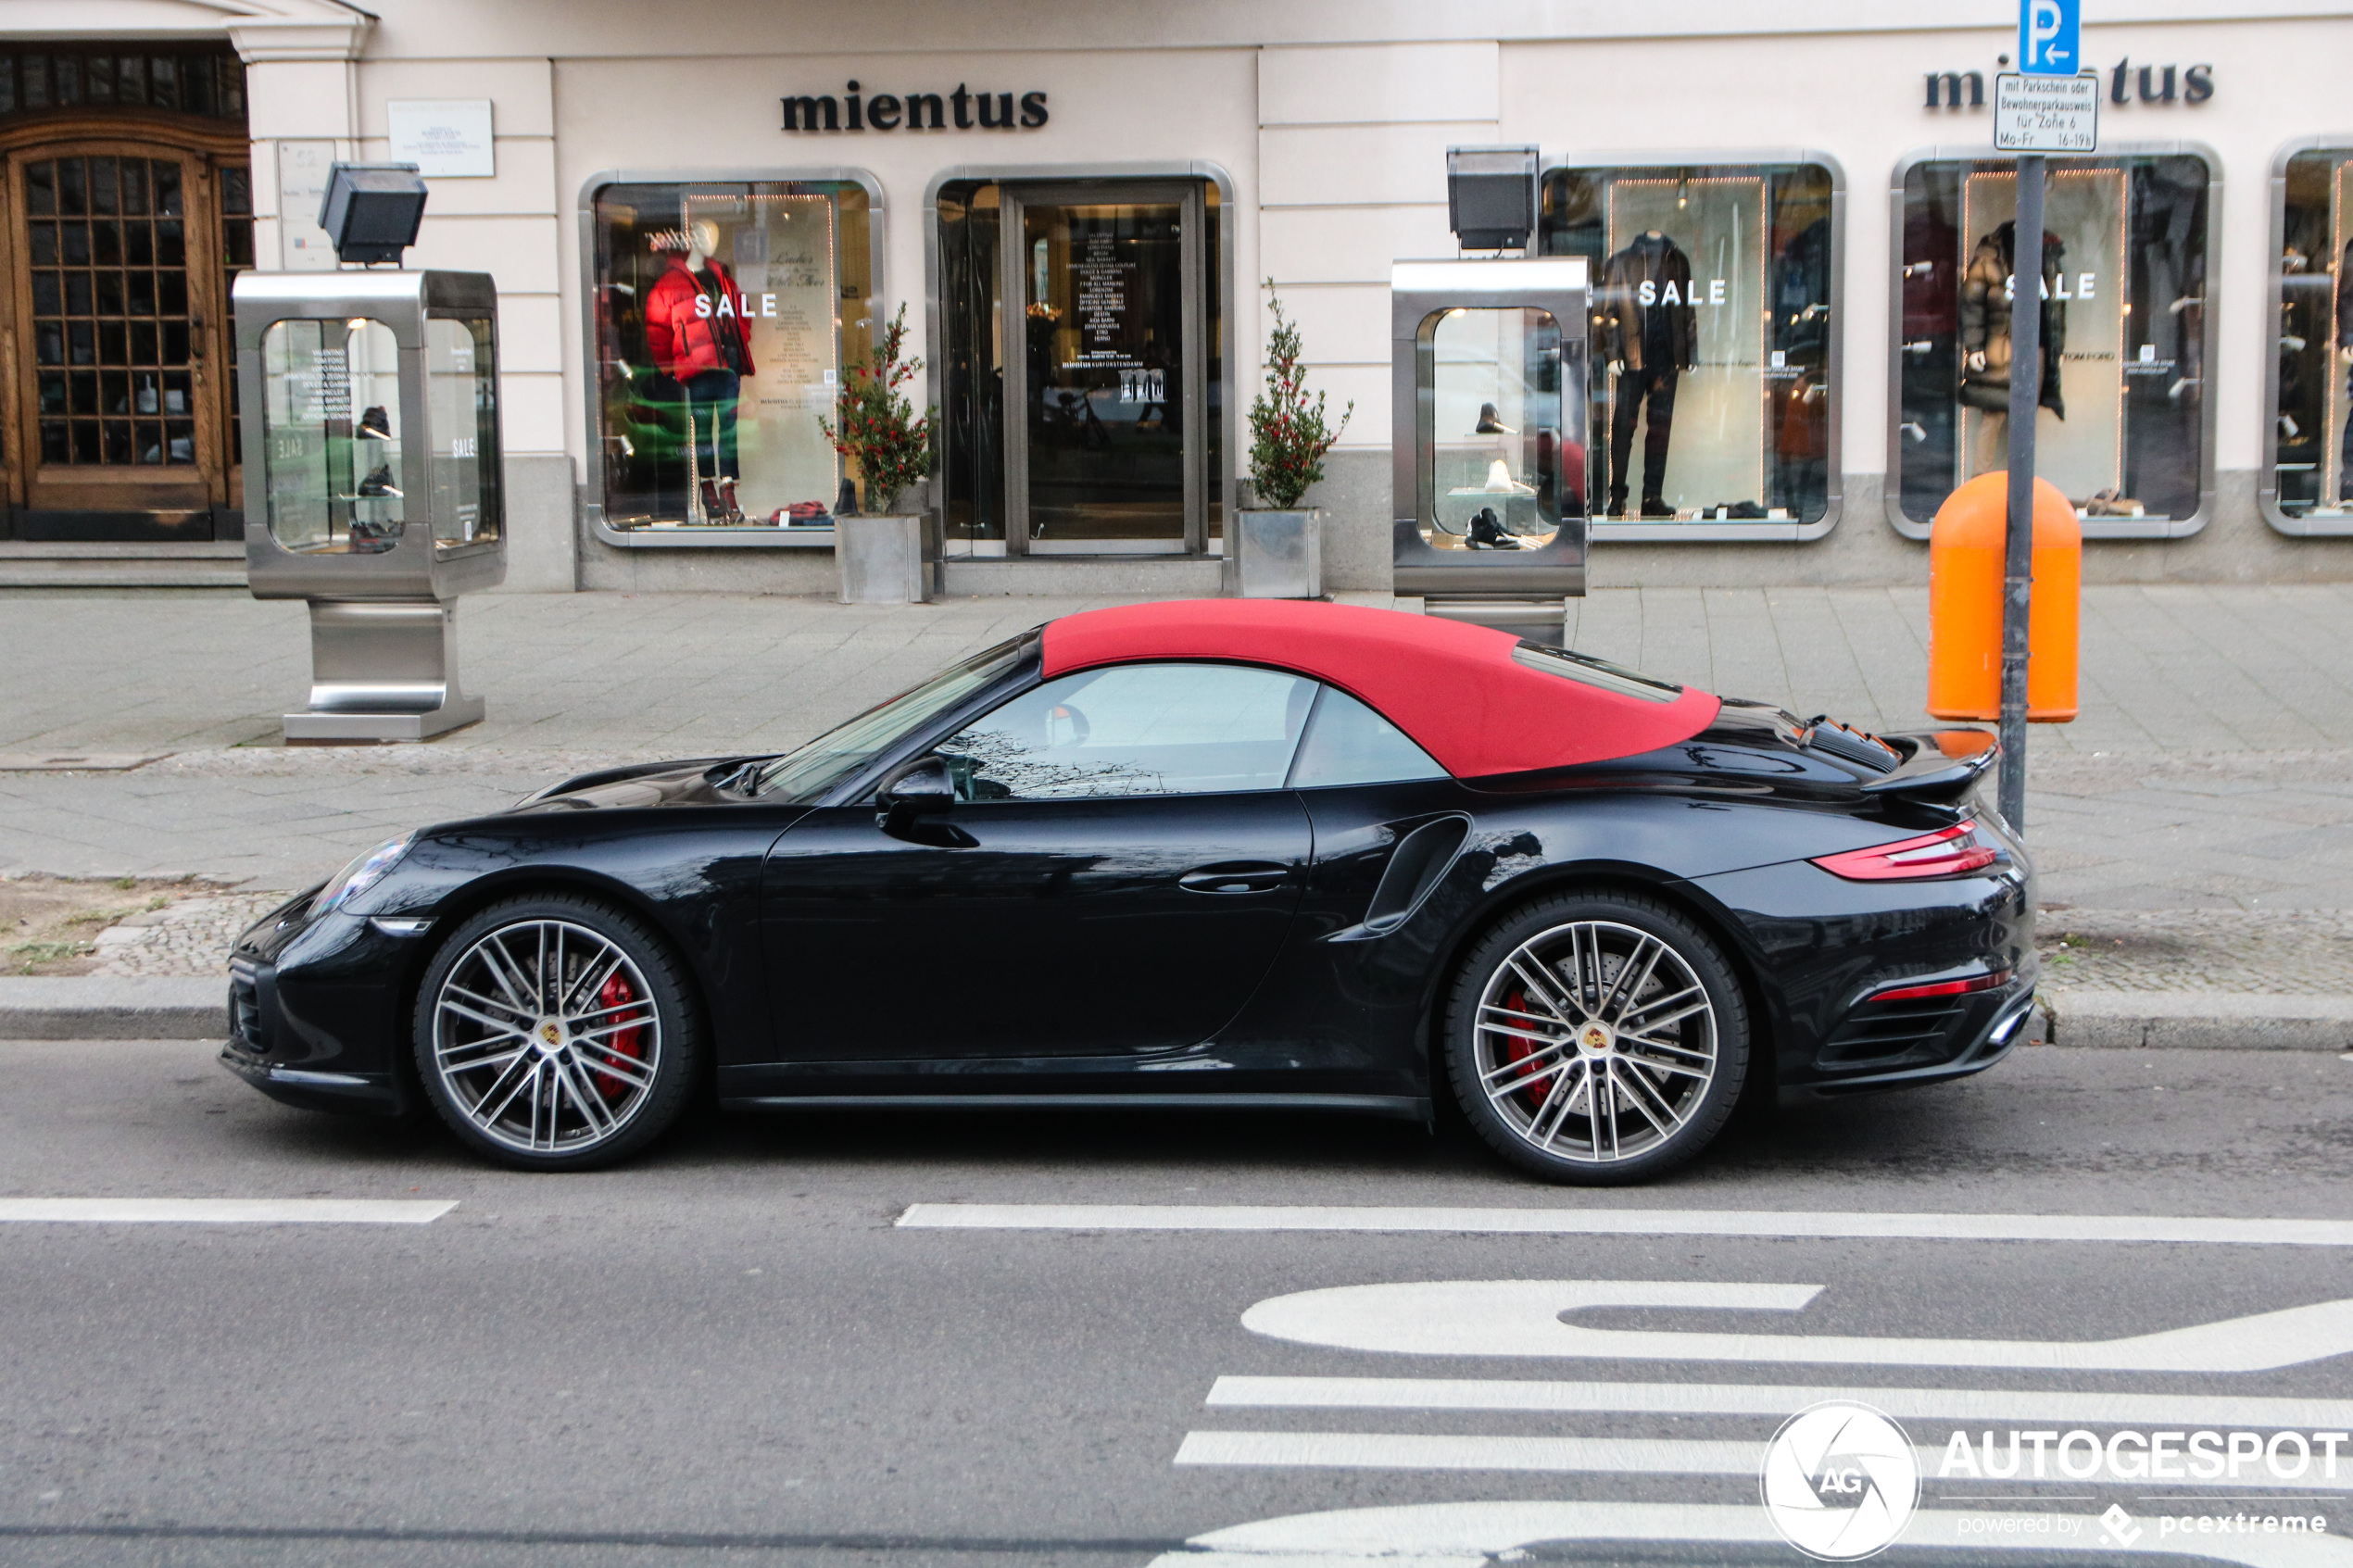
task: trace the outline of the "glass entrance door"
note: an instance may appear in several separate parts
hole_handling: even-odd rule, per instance
[[[225,352],[228,279],[252,261],[247,170],[191,151],[132,142],[31,146],[9,156],[7,169],[18,288],[15,364],[17,426],[7,445],[21,456],[20,534],[36,539],[211,540],[217,509],[233,506],[237,476],[233,374]]]
[[[1000,255],[1003,341],[1023,346],[1005,358],[1007,549],[1011,554],[1199,554],[1207,543],[1205,370],[1207,337],[1202,189],[1194,184],[1093,183],[1070,187],[1006,187]]]

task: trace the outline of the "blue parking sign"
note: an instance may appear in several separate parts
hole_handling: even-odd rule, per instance
[[[2022,74],[2070,76],[2077,74],[2080,67],[2080,0],[2020,0],[2020,14],[2019,69]]]

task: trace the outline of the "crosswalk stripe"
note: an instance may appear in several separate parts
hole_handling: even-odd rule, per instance
[[[0,1223],[65,1223],[355,1224],[426,1224],[455,1209],[456,1201],[422,1200],[131,1198],[0,1198]]]
[[[1213,1408],[1363,1409],[1602,1413],[1737,1414],[1783,1418],[1816,1402],[1844,1400],[1869,1405],[1898,1420],[2053,1422],[2096,1425],[2353,1429],[2353,1401],[2255,1397],[2059,1391],[1567,1381],[1229,1375],[1217,1377],[1205,1402]]]
[[[896,1223],[900,1228],[1079,1231],[1369,1232],[1591,1236],[1699,1236],[1770,1238],[2108,1242],[2353,1247],[2353,1221],[2187,1216],[1661,1210],[1566,1210],[1500,1208],[1070,1204],[959,1204],[925,1202],[909,1205]]]
[[[1555,1500],[1428,1503],[1290,1515],[1218,1529],[1191,1538],[1186,1549],[1163,1554],[1149,1568],[1394,1568],[1403,1563],[1461,1563],[1467,1568],[1547,1543],[1596,1541],[1703,1542],[1769,1546],[1772,1562],[1795,1561],[1758,1505]],[[1900,1537],[1904,1547],[2017,1556],[2027,1562],[2082,1553],[2118,1554],[2095,1520],[2077,1513],[1922,1509]],[[2163,1536],[2145,1521],[2137,1535],[2136,1556],[2185,1558],[2268,1568],[2342,1568],[2353,1562],[2353,1545],[2337,1535]]]
[[[1490,1470],[1564,1474],[1758,1475],[1767,1444],[1755,1441],[1567,1436],[1246,1431],[1189,1431],[1173,1462],[1189,1466],[1378,1469],[1429,1471]],[[2353,1475],[2318,1476],[2309,1474],[2291,1481],[2258,1477],[2168,1478],[2165,1487],[2293,1488],[2300,1492],[2353,1492]],[[2002,1485],[2082,1485],[2097,1477],[2067,1476],[2055,1464],[2047,1474],[1999,1478]],[[1936,1477],[1945,1456],[1942,1449],[1922,1447],[1915,1449],[1922,1476]],[[1972,1486],[1990,1484],[1972,1474],[1965,1478]]]

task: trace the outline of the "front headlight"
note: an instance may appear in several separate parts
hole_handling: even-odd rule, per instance
[[[308,916],[313,920],[359,897],[388,873],[407,853],[415,839],[413,832],[391,840],[353,859],[321,888],[309,906]]]

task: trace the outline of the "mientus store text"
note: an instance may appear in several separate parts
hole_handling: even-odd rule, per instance
[[[2101,79],[2100,152],[2052,162],[2040,282],[2016,279],[2013,174],[1991,148],[1993,77],[2007,66],[2015,7],[1792,0],[1770,15],[1705,4],[1031,7],[987,0],[886,6],[713,4],[679,13],[616,3],[262,0],[233,8],[179,0],[120,9],[22,0],[0,18],[0,150],[6,154],[0,434],[7,548],[70,542],[170,553],[242,537],[237,406],[224,333],[234,271],[332,268],[315,217],[326,168],[338,159],[419,163],[432,193],[412,264],[494,274],[510,589],[825,590],[843,508],[884,509],[824,433],[846,373],[904,307],[919,401],[937,405],[938,460],[922,501],[947,593],[1214,594],[1249,461],[1243,415],[1262,376],[1270,283],[1302,332],[1314,386],[1353,412],[1319,489],[1327,589],[1391,587],[1390,279],[1396,262],[1462,256],[1448,218],[1448,149],[1534,147],[1539,201],[1529,254],[1584,259],[1592,300],[1584,332],[1582,447],[1556,452],[1560,515],[1584,521],[1593,585],[1922,581],[1926,529],[1956,485],[2005,461],[2013,319],[2041,312],[2040,468],[2077,506],[2093,581],[2293,580],[2353,575],[2353,123],[2336,110],[2353,19],[2293,0],[2252,17],[2131,0],[2087,8],[2083,53]],[[1457,333],[1473,358],[1527,349]]]

